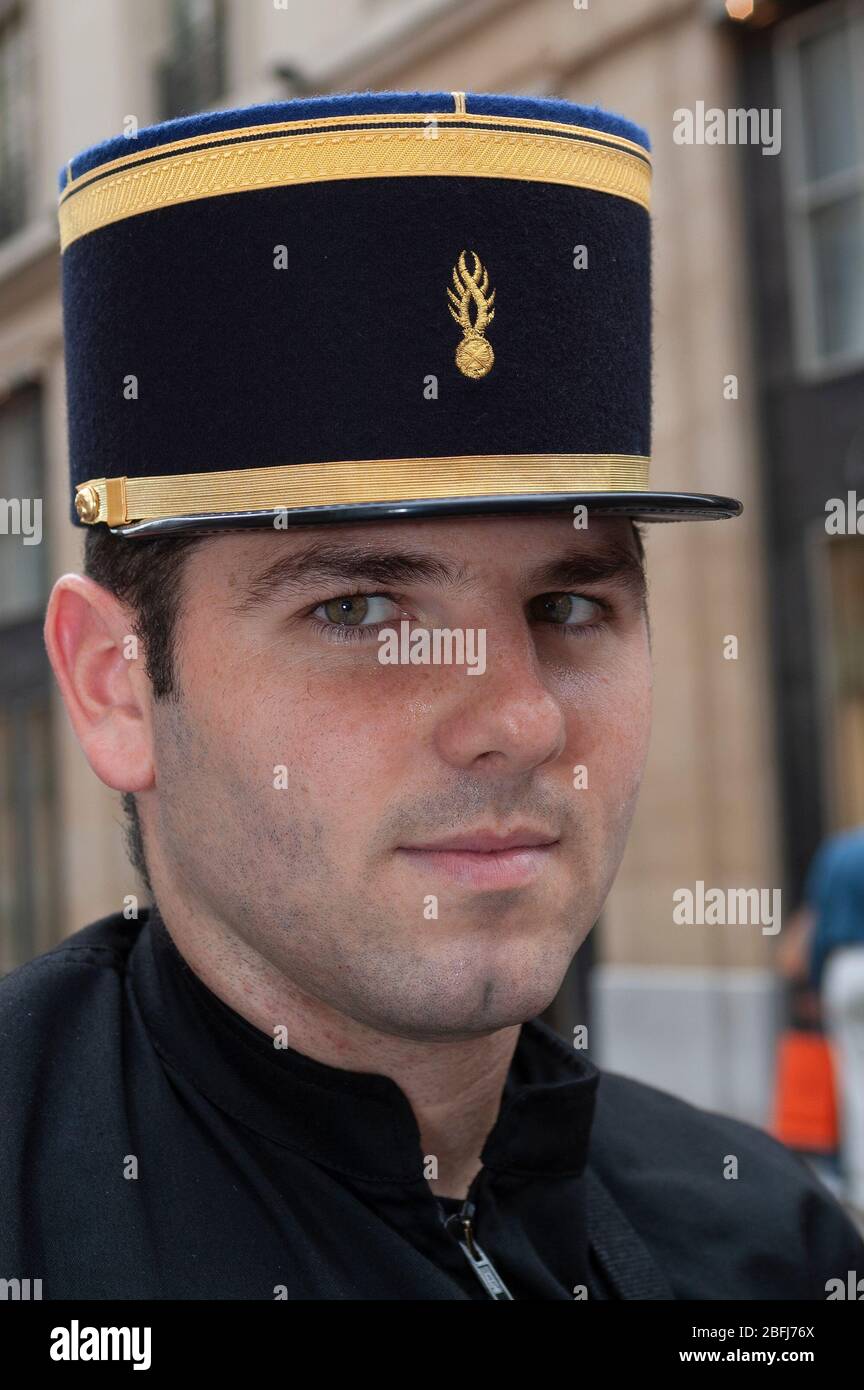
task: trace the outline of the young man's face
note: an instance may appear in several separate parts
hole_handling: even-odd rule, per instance
[[[561,517],[416,521],[220,535],[193,549],[186,558],[176,657],[178,700],[157,702],[152,710],[155,787],[138,796],[156,900],[182,897],[203,918],[224,924],[313,997],[379,1031],[417,1039],[465,1038],[526,1020],[549,1005],[575,952],[597,918],[621,859],[646,755],[651,691],[649,640],[635,539],[628,519],[596,519],[583,531]],[[411,629],[467,631],[475,664],[382,664],[379,629],[399,629],[404,618]],[[510,851],[440,850],[440,841],[484,832],[516,839]]]

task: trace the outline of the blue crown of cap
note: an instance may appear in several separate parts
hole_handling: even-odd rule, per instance
[[[453,113],[452,92],[379,92],[369,91],[302,98],[184,116],[140,129],[134,138],[134,148],[141,151],[211,133],[221,133],[253,124],[260,125],[295,120],[325,119],[345,115],[381,115],[389,113]],[[598,106],[579,105],[561,98],[469,92],[466,97],[470,114],[565,123],[634,141],[650,153],[651,145],[647,132],[629,119]],[[61,192],[72,177],[76,178],[130,152],[130,137],[119,134],[95,145],[74,156],[58,175]]]

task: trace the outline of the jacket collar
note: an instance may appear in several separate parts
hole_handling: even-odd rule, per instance
[[[130,961],[130,982],[152,1040],[167,1068],[240,1123],[322,1166],[347,1176],[375,1181],[414,1183],[423,1175],[419,1129],[406,1095],[391,1078],[378,1074],[345,1070],[321,1063],[291,1048],[275,1049],[272,1039],[218,999],[185,963],[157,912],[147,912]],[[482,1150],[481,1163],[490,1170],[528,1177],[580,1175],[586,1165],[599,1073],[589,1059],[574,1052],[549,1028],[536,1018],[523,1024],[505,1085],[500,1112]]]

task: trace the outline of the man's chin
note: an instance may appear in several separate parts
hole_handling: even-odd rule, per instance
[[[378,1030],[413,1042],[462,1042],[485,1037],[522,1024],[543,1013],[556,996],[557,988],[546,993],[483,1006],[444,1008],[435,1005],[424,1011],[421,1007],[409,1018],[392,1018],[377,1021]]]
[[[523,952],[518,959],[467,963],[454,961],[452,971],[433,970],[426,975],[426,987],[405,990],[403,999],[390,1001],[389,1018],[377,1020],[377,1026],[387,1032],[420,1041],[458,1041],[481,1036],[519,1025],[544,1012],[557,996],[573,952],[561,950],[560,957],[548,952],[541,958],[532,959]],[[428,988],[429,981],[437,976],[437,987]]]

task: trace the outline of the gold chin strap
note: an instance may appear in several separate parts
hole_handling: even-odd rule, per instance
[[[133,522],[218,513],[289,510],[306,507],[462,497],[594,492],[647,492],[649,459],[644,456],[575,453],[569,454],[485,455],[343,461],[135,478],[120,477],[96,479],[77,485],[75,502],[78,519],[87,524],[103,522],[113,527]]]

